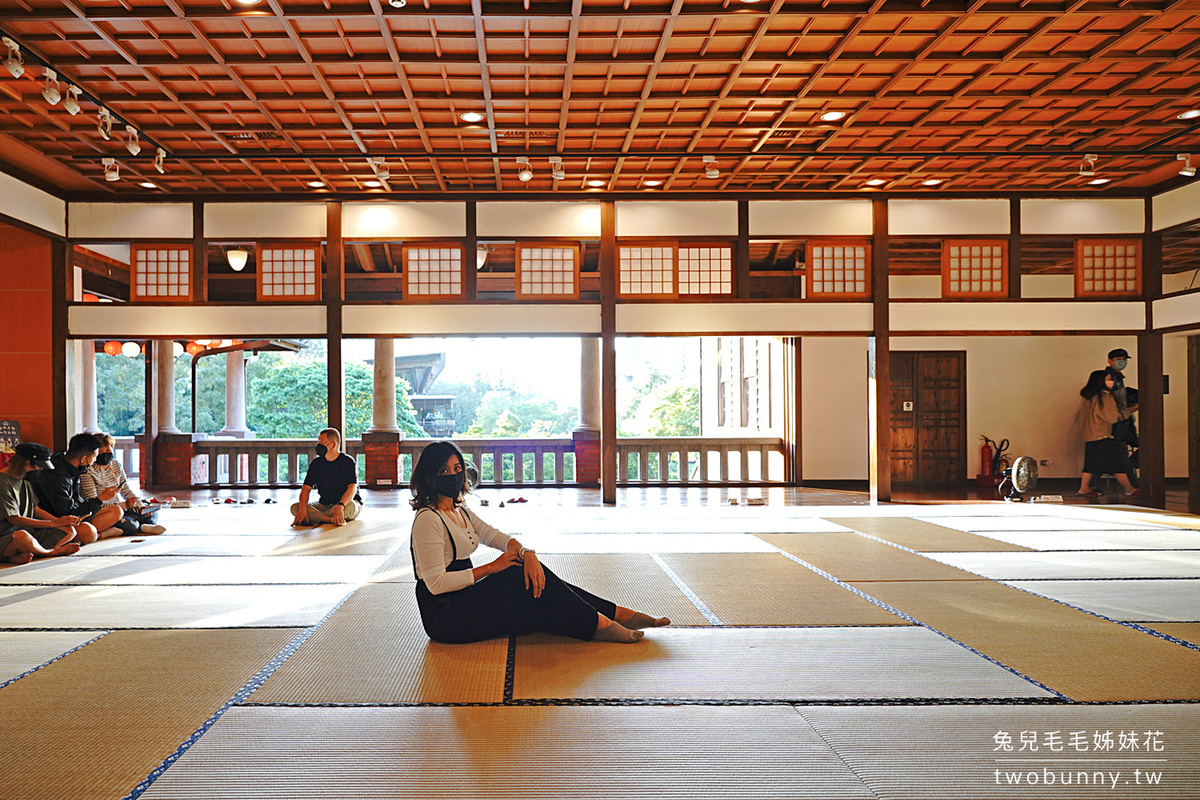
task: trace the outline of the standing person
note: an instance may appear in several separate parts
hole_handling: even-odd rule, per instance
[[[1105,372],[1112,377],[1114,382],[1113,395],[1119,408],[1129,414],[1115,425],[1112,432],[1113,438],[1134,449],[1133,455],[1129,460],[1130,466],[1127,474],[1131,482],[1137,480],[1138,453],[1137,449],[1140,443],[1136,423],[1132,415],[1138,408],[1136,389],[1125,385],[1123,372],[1128,365],[1130,357],[1125,349],[1119,348],[1108,352],[1108,365]]]
[[[37,471],[33,484],[40,506],[54,516],[77,516],[82,518],[81,529],[77,529],[77,539],[83,545],[97,540],[121,535],[125,532],[115,526],[123,515],[120,506],[107,506],[98,498],[85,499],[82,494],[81,479],[94,462],[100,448],[100,440],[91,434],[81,433],[71,437],[66,451],[53,454],[51,461],[54,469]]]
[[[17,445],[8,463],[0,472],[0,561],[24,565],[36,557],[43,557],[73,554],[79,550],[81,544],[76,540],[76,526],[80,524],[78,516],[55,517],[39,507],[32,487],[24,478],[29,474],[50,467],[51,451],[43,445],[32,443],[22,443]]]
[[[1091,373],[1087,383],[1080,392],[1082,399],[1078,415],[1080,431],[1085,444],[1085,453],[1079,495],[1097,497],[1102,493],[1091,487],[1092,476],[1099,474],[1113,474],[1124,488],[1126,497],[1140,497],[1140,492],[1132,486],[1127,474],[1130,468],[1127,445],[1111,437],[1113,424],[1120,420],[1128,417],[1129,412],[1119,407],[1113,393],[1114,377],[1106,370],[1098,370]]]
[[[462,503],[468,489],[463,453],[454,443],[444,440],[426,446],[414,467],[410,484],[413,508],[418,510],[412,526],[411,547],[417,580],[416,595],[423,625],[431,640],[447,643],[466,643],[539,631],[581,639],[633,643],[644,636],[640,628],[666,626],[671,620],[653,617],[615,604],[567,583],[541,565],[534,551],[480,519]],[[503,552],[496,560],[473,568],[470,557],[481,542]]]
[[[336,526],[341,526],[357,518],[361,510],[361,498],[358,494],[357,475],[357,464],[352,457],[340,451],[341,435],[335,428],[327,428],[318,435],[315,458],[310,460],[298,502],[292,505],[293,527],[308,527],[330,523]],[[318,489],[318,502],[310,504],[309,499],[312,488]]]
[[[158,509],[150,511],[137,494],[132,491],[120,461],[114,458],[115,438],[107,433],[94,434],[102,443],[94,462],[81,477],[81,489],[84,499],[99,498],[105,507],[114,506],[122,509],[123,515],[115,525],[127,534],[142,533],[152,535],[162,534],[166,529],[155,520]]]

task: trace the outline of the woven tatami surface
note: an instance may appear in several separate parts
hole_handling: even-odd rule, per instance
[[[537,490],[521,490],[530,503],[477,509],[491,524],[522,536],[562,578],[626,605],[674,620],[635,645],[587,643],[541,635],[455,646],[429,642],[416,612],[408,530],[413,515],[397,493],[371,492],[363,518],[342,529],[291,530],[284,492],[272,503],[207,505],[163,511],[167,534],[114,539],[86,548],[77,556],[0,569],[0,741],[8,759],[2,797],[94,800],[268,798],[865,798],[1198,797],[1200,666],[1197,519],[1108,509],[1003,505],[898,507],[689,506],[683,492],[674,505],[590,509],[540,500]],[[1161,789],[1132,784],[1100,791],[995,783],[997,733],[1048,735],[1122,730],[1163,733]],[[1070,772],[1095,754],[1070,753]],[[477,565],[496,554],[481,548]]]

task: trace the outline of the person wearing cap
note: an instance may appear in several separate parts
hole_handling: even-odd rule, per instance
[[[77,540],[85,545],[97,540],[122,535],[123,531],[115,526],[122,516],[121,506],[107,506],[98,498],[83,498],[81,486],[82,477],[95,460],[100,448],[100,440],[92,434],[80,433],[70,438],[66,451],[55,453],[51,459],[53,469],[40,471],[31,481],[42,508],[55,516],[73,515],[83,519],[77,529]]]
[[[29,473],[50,468],[51,451],[43,445],[32,443],[22,443],[17,445],[8,463],[0,472],[0,506],[4,507],[0,520],[0,562],[25,564],[37,557],[43,557],[73,554],[79,550],[81,544],[75,540],[80,518],[72,515],[56,517],[38,507],[34,491],[25,478]]]
[[[1112,435],[1116,440],[1134,448],[1138,447],[1139,439],[1135,420],[1132,415],[1138,410],[1137,390],[1125,386],[1123,373],[1130,359],[1129,353],[1124,348],[1118,348],[1108,352],[1108,365],[1104,372],[1113,378],[1114,387],[1113,395],[1119,409],[1123,412],[1122,421],[1113,426]],[[1131,481],[1137,481],[1137,454],[1136,449],[1129,461],[1127,476]]]
[[[1108,365],[1105,372],[1113,378],[1114,388],[1112,393],[1120,408],[1125,409],[1129,406],[1123,373],[1130,359],[1128,352],[1121,347],[1108,352]],[[1136,410],[1136,403],[1133,408]]]

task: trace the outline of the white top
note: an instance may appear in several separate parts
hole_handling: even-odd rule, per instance
[[[104,491],[114,487],[119,489],[118,494],[108,500],[103,501],[105,506],[121,504],[123,500],[138,499],[136,495],[129,486],[121,463],[115,458],[107,465],[91,464],[81,477],[81,491],[84,498],[89,499],[97,497]]]
[[[447,572],[447,567],[455,558],[455,547],[459,559],[468,558],[482,543],[504,552],[512,538],[483,521],[463,505],[458,508],[467,524],[461,527],[450,515],[436,509],[422,509],[418,511],[412,527],[411,542],[417,579],[424,581],[430,593],[436,595],[463,589],[475,583],[472,570]]]

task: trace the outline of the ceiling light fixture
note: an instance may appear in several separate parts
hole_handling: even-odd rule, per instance
[[[309,180],[306,185],[310,188],[317,189],[325,187],[325,183],[320,180]]]
[[[1109,183],[1111,179],[1103,178],[1096,178],[1090,181],[1089,180],[1089,185],[1103,185]]]
[[[386,181],[390,176],[390,169],[387,167],[385,158],[369,158],[368,163],[374,172],[377,178],[381,181]]]
[[[1197,168],[1191,164],[1191,154],[1181,154],[1183,153],[1177,155],[1177,160],[1185,162],[1184,166],[1179,168],[1179,174],[1186,177],[1192,177],[1196,176]]]
[[[251,6],[258,5],[262,0],[235,0],[236,3],[243,6]]]
[[[54,70],[47,68],[43,73],[46,82],[42,92],[43,97],[49,105],[53,106],[58,104],[62,97],[62,95],[57,78],[57,74]]]
[[[249,253],[247,250],[240,248],[234,248],[226,252],[226,257],[229,265],[233,271],[238,272],[242,271],[247,264]]]
[[[378,188],[382,187],[381,181],[377,180],[366,180],[363,185],[368,188]]]
[[[141,181],[138,185],[143,188],[151,190],[159,188],[153,182],[147,181]]]
[[[406,6],[406,0],[388,0],[390,6],[397,8],[402,8]]]
[[[138,136],[138,131],[132,126],[127,125],[125,129],[127,134],[127,138],[125,143],[125,147],[131,155],[135,156],[139,155],[141,151],[141,147]]]
[[[842,120],[847,116],[847,112],[841,111],[829,111],[820,115],[819,120],[826,122],[834,122]]]
[[[67,95],[62,101],[64,109],[72,116],[77,115],[81,109],[78,99],[81,90],[78,86],[67,85],[66,89]]]
[[[161,174],[165,174],[164,164],[166,155],[166,151],[161,147],[156,149],[156,154],[153,163],[153,165],[156,171]]]
[[[1190,120],[1200,118],[1200,109],[1190,109],[1177,115],[1177,119],[1184,120]]]
[[[98,112],[98,133],[106,141],[111,139],[112,128],[113,124],[113,119],[108,109],[101,107]]]
[[[705,176],[706,178],[713,179],[719,178],[720,174],[719,169],[717,165],[715,156],[707,155],[702,157],[702,161],[706,165]]]
[[[482,113],[475,111],[469,111],[461,114],[460,118],[463,122],[472,123],[472,124],[481,122],[486,118]]]
[[[1079,171],[1078,173],[1080,177],[1090,177],[1094,176],[1096,172],[1095,165],[1099,156],[1096,154],[1085,154],[1082,161],[1079,166]]]
[[[601,188],[606,186],[607,182],[603,180],[595,179],[587,181],[587,186],[594,188]]]
[[[645,179],[642,183],[646,186],[653,187],[657,187],[662,185],[663,181],[658,179]]]
[[[517,176],[520,181],[527,182],[533,178],[533,171],[528,159],[522,159],[517,161],[518,171],[519,169]]]
[[[939,185],[943,182],[942,179],[933,178],[929,178],[922,181],[922,185],[931,187]]]
[[[12,40],[7,37],[3,37],[1,41],[8,48],[8,56],[4,59],[3,64],[14,78],[18,78],[22,76],[24,72],[24,66],[19,46]]]
[[[552,178],[557,181],[565,180],[566,175],[561,157],[554,156],[556,157],[550,157],[549,162],[551,169]]]
[[[104,177],[107,182],[115,182],[120,180],[119,170],[119,166],[114,158],[103,158],[102,163],[104,170]]]
[[[866,185],[869,186],[876,187],[884,185],[887,181],[884,179],[878,178],[874,178],[866,181]]]

